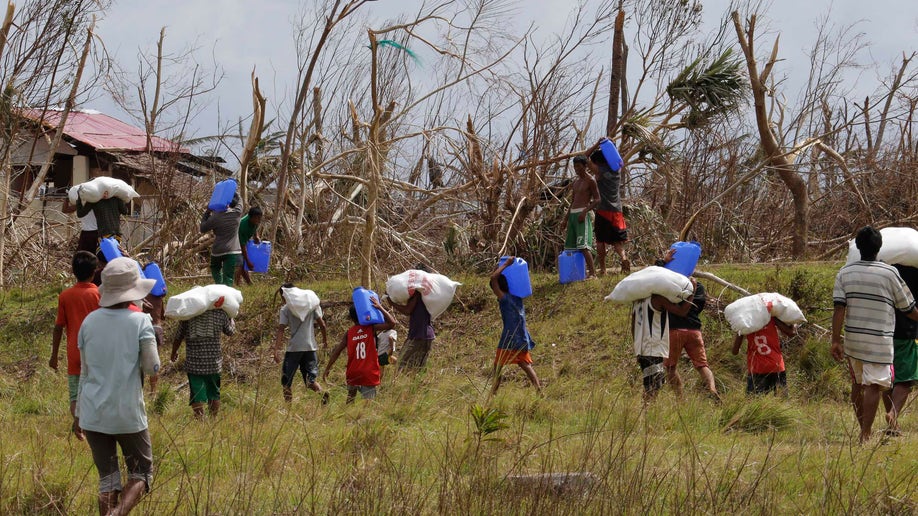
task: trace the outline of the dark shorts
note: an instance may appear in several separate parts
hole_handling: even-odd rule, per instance
[[[220,400],[220,395],[221,377],[219,373],[214,374],[202,375],[188,374],[189,383],[190,399],[189,404],[202,403],[206,403],[210,401],[216,401]]]
[[[282,386],[288,388],[292,386],[297,370],[300,371],[304,381],[307,386],[316,382],[318,375],[318,360],[316,351],[304,351],[300,352],[285,352],[282,368],[282,376],[281,380]]]
[[[645,391],[651,392],[661,389],[665,381],[665,370],[663,366],[664,357],[641,356],[637,356],[637,362],[642,371],[643,384]]]
[[[145,482],[146,491],[149,491],[152,482],[153,464],[152,447],[148,428],[139,432],[130,434],[106,434],[85,430],[84,434],[90,447],[93,459],[98,471],[100,480],[99,493],[122,492],[121,474],[118,461],[117,449],[119,445],[127,468],[129,480],[141,480]]]
[[[97,229],[92,231],[81,231],[78,241],[77,250],[80,251],[86,251],[95,254],[98,248],[99,236]]]
[[[781,372],[760,374],[749,374],[747,377],[747,393],[752,394],[759,394],[776,393],[779,387],[783,390],[787,388],[786,371]]]
[[[387,353],[383,353],[378,355],[379,365],[382,366],[386,366],[390,364],[389,358],[389,354]]]
[[[628,234],[623,214],[620,212],[603,212],[603,214],[597,213],[594,220],[594,237],[596,241],[608,244],[611,244],[628,241]],[[612,220],[606,217],[607,214]]]

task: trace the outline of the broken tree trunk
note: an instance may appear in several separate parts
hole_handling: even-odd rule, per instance
[[[778,139],[772,128],[766,104],[766,97],[769,93],[768,80],[773,67],[777,61],[779,38],[776,38],[771,54],[763,69],[759,73],[754,51],[754,47],[756,15],[752,15],[748,21],[748,25],[744,30],[737,10],[732,12],[732,18],[735,30],[746,61],[751,89],[753,94],[756,122],[761,144],[770,166],[775,171],[793,198],[793,221],[792,254],[795,259],[805,258],[807,247],[809,199],[807,185],[797,172],[787,155],[781,151]]]

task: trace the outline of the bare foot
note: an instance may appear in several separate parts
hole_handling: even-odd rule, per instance
[[[624,274],[630,274],[631,270],[631,265],[630,260],[626,258],[621,261],[621,272]]]

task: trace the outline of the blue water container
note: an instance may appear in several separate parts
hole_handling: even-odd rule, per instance
[[[155,296],[161,297],[167,294],[167,288],[160,266],[155,262],[150,262],[142,270],[143,275],[148,279],[157,280],[151,292]]]
[[[688,277],[693,274],[699,260],[701,253],[701,246],[697,241],[685,242],[680,242],[673,243],[671,248],[676,250],[672,261],[665,264],[665,268],[682,274]]]
[[[208,209],[218,212],[222,212],[227,210],[237,190],[237,182],[233,179],[227,179],[216,184],[213,191],[212,195],[208,204]]]
[[[257,273],[267,273],[269,268],[270,259],[272,251],[272,246],[270,242],[262,240],[259,244],[255,244],[253,240],[249,240],[246,244],[246,249],[247,255],[254,268],[249,269],[248,264],[244,264],[245,270],[249,271],[250,270]]]
[[[586,261],[583,253],[578,250],[565,250],[559,255],[558,262],[559,280],[561,284],[565,284],[585,280],[586,278]]]
[[[528,264],[524,259],[517,257],[512,265],[507,267],[502,273],[507,279],[509,293],[518,297],[524,298],[532,295],[532,288],[529,273]],[[499,259],[499,266],[503,264],[509,257],[504,256]]]
[[[376,293],[361,286],[355,288],[352,295],[352,299],[355,306],[358,318],[358,324],[365,325],[371,325],[384,323],[385,319],[381,311],[375,308],[370,301],[371,298],[379,299]]]
[[[600,149],[607,162],[612,170],[616,171],[623,167],[623,160],[615,145],[611,140],[604,138],[600,144]]]
[[[107,263],[117,258],[122,257],[122,254],[120,250],[119,242],[114,238],[108,237],[100,240],[100,248]]]

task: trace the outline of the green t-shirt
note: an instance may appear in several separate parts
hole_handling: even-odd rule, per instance
[[[254,235],[257,229],[257,226],[250,223],[249,220],[249,215],[245,215],[240,221],[239,230],[239,240],[241,245],[244,246]]]

